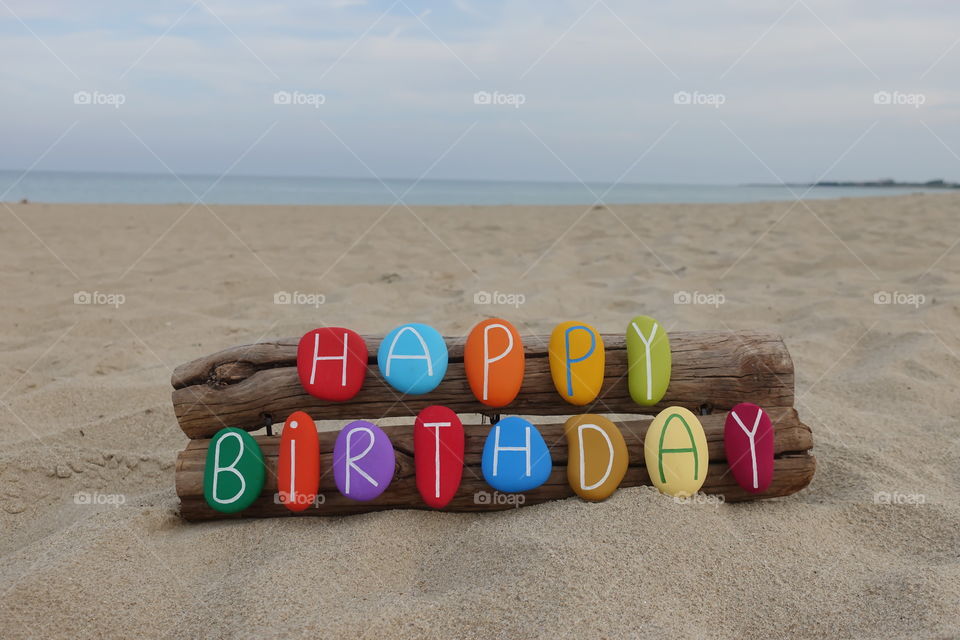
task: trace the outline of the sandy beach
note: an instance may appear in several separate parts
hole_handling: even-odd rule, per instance
[[[0,208],[0,277],[4,299],[0,327],[0,557],[0,637],[88,637],[545,637],[955,637],[960,635],[960,385],[958,193],[895,197],[742,204],[531,207],[372,207],[11,204]],[[603,504],[570,499],[501,513],[461,514],[395,511],[336,518],[301,518],[189,524],[179,519],[173,463],[187,441],[172,412],[170,374],[177,365],[229,346],[301,334],[323,323],[381,335],[401,322],[424,321],[448,335],[464,334],[482,318],[503,315],[525,333],[548,333],[557,322],[581,318],[605,332],[621,332],[630,316],[655,316],[670,330],[764,329],[781,333],[795,361],[799,417],[813,429],[818,468],[811,486],[795,496],[740,504],[679,504],[648,487],[622,489]],[[276,293],[300,292],[319,304],[274,304]],[[515,304],[476,304],[481,292],[504,294]]]

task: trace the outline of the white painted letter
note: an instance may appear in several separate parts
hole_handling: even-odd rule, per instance
[[[605,430],[594,424],[581,424],[578,428],[579,448],[580,458],[579,462],[580,466],[580,480],[581,488],[586,491],[592,490],[598,488],[608,479],[613,467],[615,451],[611,439]],[[585,429],[592,429],[600,433],[606,441],[609,451],[609,459],[607,468],[601,479],[597,482],[589,486],[585,484],[585,453],[583,433]]]
[[[343,351],[342,356],[321,356],[318,354],[319,348],[319,334],[314,334],[315,339],[314,344],[314,357],[310,379],[310,383],[314,385],[317,367],[317,362],[323,360],[341,360],[342,364],[341,386],[346,386],[346,365],[348,349],[348,333],[343,333]]]
[[[345,494],[350,494],[351,472],[352,468],[376,488],[380,485],[354,462],[361,459],[373,448],[375,440],[374,432],[366,427],[360,426],[352,429],[346,436],[346,444],[345,459],[346,463],[345,476]],[[369,437],[369,442],[366,448],[363,452],[356,456],[351,456],[351,447],[352,437],[355,433],[360,431],[365,432]]]
[[[525,452],[525,474],[527,477],[531,476],[531,437],[530,426],[525,426],[525,446],[503,447],[500,446],[500,426],[496,425],[495,430],[495,434],[493,458],[493,468],[492,473],[495,477],[498,473],[498,461],[500,451],[506,451]]]
[[[753,481],[753,488],[758,489],[758,474],[757,461],[755,447],[755,438],[760,420],[762,415],[762,410],[758,410],[754,425],[751,430],[747,430],[740,418],[735,412],[731,412],[731,414],[743,432],[748,436],[752,461]]]
[[[440,499],[440,428],[453,426],[451,422],[429,422],[422,425],[428,429],[435,429],[435,497]]]
[[[514,344],[512,332],[503,324],[496,323],[488,325],[484,328],[484,356],[482,400],[488,400],[488,379],[489,365],[502,359],[512,351]],[[500,354],[493,358],[489,357],[489,347],[488,332],[494,328],[499,328],[506,332],[509,342],[509,346]]]
[[[655,336],[659,325],[654,322],[649,338],[644,336],[635,322],[631,322],[632,326],[644,345],[645,349],[646,381],[646,394],[647,400],[652,400],[652,368],[650,347]]]
[[[414,328],[409,326],[405,326],[395,335],[387,354],[385,375],[389,377],[390,373],[391,363],[393,359],[427,360],[427,373],[428,377],[433,377],[433,372],[432,359],[426,343],[420,333]],[[407,331],[412,332],[416,337],[420,344],[423,351],[423,355],[395,355],[394,350],[399,338]]]
[[[230,504],[236,501],[244,492],[246,487],[245,478],[235,467],[242,457],[245,451],[244,442],[242,438],[238,433],[232,432],[228,432],[216,442],[214,453],[214,469],[212,487],[212,496],[214,501],[221,504]],[[231,472],[239,478],[240,482],[240,487],[235,495],[229,499],[225,500],[221,500],[218,496],[217,490],[219,474],[222,472]],[[223,443],[226,439],[231,437],[236,438],[239,443],[239,450],[237,456],[233,462],[224,467],[220,467],[220,450]]]

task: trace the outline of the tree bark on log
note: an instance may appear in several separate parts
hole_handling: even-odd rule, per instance
[[[276,492],[276,469],[280,439],[276,436],[254,436],[263,451],[267,472],[263,493],[251,507],[237,514],[224,514],[210,508],[203,497],[203,474],[209,440],[192,440],[178,458],[176,469],[176,489],[181,502],[181,516],[188,520],[195,521],[239,517],[265,517],[298,515],[333,516],[400,508],[428,509],[416,489],[411,425],[381,427],[389,436],[394,447],[397,464],[394,479],[382,495],[370,502],[358,502],[345,498],[336,489],[331,471],[333,445],[338,431],[320,431],[322,503],[301,512],[292,512],[274,499]],[[768,409],[775,431],[775,466],[772,485],[763,494],[752,494],[741,489],[728,472],[723,446],[724,412],[701,417],[708,444],[710,465],[702,491],[708,494],[720,494],[729,502],[777,497],[795,493],[809,484],[815,471],[815,458],[807,451],[813,446],[810,428],[800,422],[793,407]],[[537,425],[552,452],[553,471],[545,484],[512,500],[498,501],[498,494],[484,481],[480,466],[481,452],[491,425],[465,425],[465,448],[463,478],[456,496],[443,511],[490,511],[525,506],[575,495],[567,481],[566,468],[568,451],[562,424]],[[630,465],[620,487],[628,487],[651,484],[644,462],[643,441],[652,419],[616,421],[627,443]]]
[[[382,338],[365,336],[370,356],[366,381],[360,392],[348,402],[338,403],[321,400],[304,392],[296,372],[297,337],[227,349],[177,367],[172,377],[174,410],[182,430],[191,438],[208,438],[224,427],[236,427],[252,431],[271,423],[282,423],[291,412],[303,410],[316,420],[347,420],[402,416],[411,417],[428,405],[444,405],[458,413],[536,415],[562,415],[586,413],[654,414],[669,406],[680,405],[696,412],[703,406],[726,411],[739,402],[750,401],[766,409],[794,406],[794,374],[792,360],[780,336],[760,331],[733,332],[671,332],[672,375],[664,400],[654,407],[640,407],[631,400],[628,389],[625,338],[624,334],[603,334],[606,356],[605,381],[599,397],[591,406],[577,407],[566,403],[553,387],[547,352],[548,335],[522,336],[526,358],[524,383],[515,402],[496,411],[476,401],[470,389],[463,366],[463,337],[445,338],[449,352],[449,364],[445,378],[433,392],[417,396],[404,396],[388,385],[380,375],[375,356]]]

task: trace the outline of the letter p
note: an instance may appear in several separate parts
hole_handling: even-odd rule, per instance
[[[572,365],[583,361],[587,359],[594,353],[596,346],[596,335],[589,327],[582,325],[569,326],[565,331],[564,336],[566,368],[567,396],[574,396],[573,383]],[[578,330],[586,331],[590,337],[590,346],[586,353],[577,357],[572,357],[571,352],[571,343],[570,334]]]

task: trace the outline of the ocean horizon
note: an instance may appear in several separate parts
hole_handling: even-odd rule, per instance
[[[69,203],[171,204],[190,203],[200,200],[208,204],[271,205],[391,205],[399,199],[409,205],[591,205],[599,201],[616,204],[665,203],[728,203],[770,201],[792,201],[802,194],[805,199],[816,199],[899,195],[944,190],[915,187],[808,187],[800,185],[734,185],[611,183],[594,182],[583,184],[575,182],[469,180],[392,178],[381,181],[374,178],[249,176],[183,175],[97,172],[31,171],[0,170],[0,201],[12,202]]]

